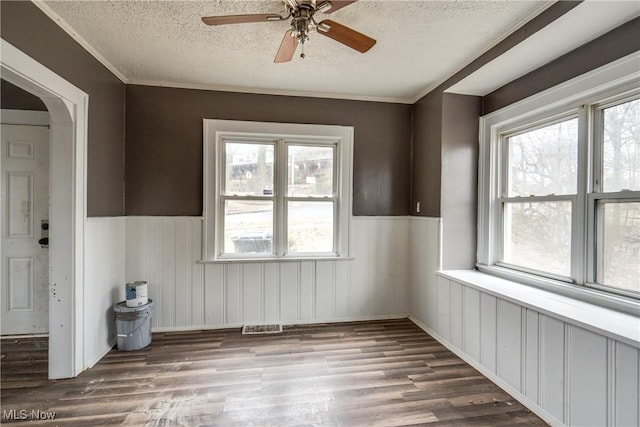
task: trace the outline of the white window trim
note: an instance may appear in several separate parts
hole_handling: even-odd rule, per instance
[[[317,125],[204,119],[203,124],[204,146],[204,182],[203,187],[204,195],[203,216],[204,220],[203,241],[203,262],[262,262],[308,260],[320,259],[325,260],[334,260],[351,259],[351,241],[350,237],[352,202],[353,127],[332,125]],[[312,254],[276,255],[259,256],[254,254],[249,257],[234,255],[220,256],[217,239],[219,208],[219,196],[218,169],[220,165],[219,155],[217,151],[222,136],[250,136],[277,140],[281,139],[302,141],[311,140],[316,142],[327,141],[337,141],[337,154],[336,175],[340,177],[337,190],[336,241],[335,253]],[[275,222],[283,227],[282,209]]]
[[[590,72],[480,118],[479,137],[478,194],[478,215],[477,268],[484,272],[529,285],[535,286],[578,299],[620,310],[637,314],[640,309],[640,303],[635,299],[598,290],[592,287],[574,285],[505,268],[498,265],[500,243],[498,229],[500,225],[500,189],[496,171],[500,166],[500,136],[506,131],[572,110],[579,110],[582,105],[595,102],[602,99],[636,89],[640,86],[640,51],[625,57]],[[577,238],[577,247],[572,247],[574,253],[586,253],[589,242]],[[585,200],[575,205],[578,211],[585,213],[587,201]],[[586,163],[584,157],[589,148],[585,147],[579,154],[579,162]],[[587,181],[581,176],[587,172],[583,166],[578,183]],[[587,215],[578,215],[580,222],[587,223]],[[576,279],[585,280],[586,272],[581,272]],[[577,227],[581,228],[586,225],[578,223]]]

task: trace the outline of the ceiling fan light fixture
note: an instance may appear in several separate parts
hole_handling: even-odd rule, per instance
[[[332,27],[324,22],[321,22],[317,24],[317,29],[323,32],[328,32],[331,28]]]
[[[298,4],[296,0],[285,0],[285,2],[290,8],[294,10],[298,8]]]
[[[331,9],[333,5],[332,4],[330,1],[325,1],[316,6],[316,11],[324,13],[325,12]]]

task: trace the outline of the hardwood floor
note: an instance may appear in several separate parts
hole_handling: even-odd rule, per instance
[[[2,339],[1,393],[2,423],[9,423],[23,411],[31,425],[94,426],[100,425],[153,426],[177,425],[190,426],[280,426],[289,425],[358,426],[511,426],[546,425],[540,419],[412,323],[406,320],[398,320],[292,327],[277,335],[243,336],[239,330],[154,333],[150,347],[134,352],[112,351],[95,366],[74,379],[52,381],[46,380],[47,362],[46,340],[40,339]],[[32,410],[45,414],[55,411],[55,420],[32,422]]]

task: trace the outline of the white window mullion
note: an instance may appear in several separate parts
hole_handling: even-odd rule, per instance
[[[586,207],[587,211],[586,222],[586,228],[585,232],[586,236],[586,260],[585,258],[586,266],[585,284],[593,284],[597,281],[596,274],[597,268],[596,264],[598,257],[596,242],[598,241],[597,237],[595,204],[597,199],[594,193],[589,193],[587,197]]]
[[[340,209],[339,202],[340,204],[340,197],[341,180],[340,178],[342,174],[340,156],[337,146],[333,151],[333,160],[334,164],[333,173],[333,188],[332,192],[333,206],[334,230],[333,237],[333,251],[338,256],[342,256],[341,251],[339,238],[342,231],[341,229],[342,225],[339,217]]]
[[[220,136],[216,135],[215,147],[216,159],[215,164],[218,172],[215,175],[216,202],[215,211],[216,218],[215,227],[215,239],[214,244],[216,257],[222,256],[224,249],[224,232],[225,222],[224,201],[223,196],[225,192],[224,176],[219,171],[225,171],[226,167],[226,162],[224,148],[224,139]]]
[[[506,202],[508,202],[508,192],[510,179],[510,175],[508,162],[509,154],[508,138],[503,134],[499,140],[499,150],[497,150],[497,160],[500,164],[496,184],[496,193],[498,197],[498,210],[496,214],[498,219],[497,223],[496,232],[498,236],[496,249],[494,263],[498,263],[505,258],[506,254],[512,250],[511,245],[511,222],[505,212],[507,208]]]
[[[588,243],[588,226],[589,218],[587,196],[590,187],[589,183],[590,169],[590,154],[593,150],[592,125],[592,110],[586,106],[581,106],[578,110],[578,151],[577,180],[577,196],[572,211],[572,248],[571,275],[577,284],[583,284],[589,276],[587,258],[590,256]]]
[[[506,203],[501,199],[499,204],[500,208],[498,213],[499,217],[500,231],[498,232],[500,237],[498,240],[498,244],[495,263],[497,264],[501,262],[505,257],[507,253],[511,253],[512,248],[511,241],[511,233],[512,225],[509,217],[504,213],[507,208]]]
[[[489,250],[486,257],[487,265],[495,264],[502,253],[502,232],[501,227],[503,223],[504,206],[499,199],[502,197],[501,178],[505,172],[502,160],[504,157],[500,148],[507,144],[502,143],[502,137],[499,136],[497,129],[492,129],[491,132],[493,139],[490,145],[491,146],[488,169],[492,171],[496,171],[500,168],[499,173],[489,173],[488,183],[489,188],[485,195],[489,197],[488,205],[486,210],[488,217],[487,241],[489,245]]]
[[[286,224],[287,220],[286,215],[286,198],[288,186],[287,180],[288,174],[288,165],[286,140],[281,139],[277,142],[276,149],[276,163],[275,176],[276,186],[275,190],[276,196],[275,231],[274,235],[275,251],[276,256],[283,256],[286,252],[286,241],[287,237],[286,232]]]

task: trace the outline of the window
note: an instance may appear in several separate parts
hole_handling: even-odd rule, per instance
[[[352,128],[347,127],[228,121],[220,120],[205,120],[205,229],[204,256],[210,260],[349,257],[349,220],[350,216]]]
[[[478,258],[478,266],[481,270],[556,290],[565,288],[568,283],[592,290],[598,295],[615,294],[636,299],[640,298],[640,92],[637,69],[630,60],[611,65],[612,73],[623,74],[616,78],[607,78],[607,71],[589,74],[481,119]]]
[[[633,97],[596,107],[594,112],[596,148],[594,189],[590,197],[590,209],[594,210],[595,238],[595,283],[625,291],[640,292],[640,97]]]
[[[552,274],[562,278],[570,276],[571,262],[571,247],[572,213],[575,209],[577,182],[578,119],[571,117],[511,134],[507,134],[502,137],[505,173],[501,180],[503,194],[500,198],[502,217],[502,248],[500,260],[503,264]]]

